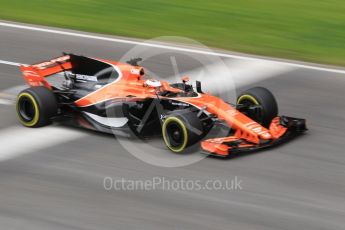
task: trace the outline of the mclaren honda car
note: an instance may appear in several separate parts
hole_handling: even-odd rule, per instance
[[[296,118],[278,115],[278,106],[275,98],[269,90],[261,87],[252,88],[240,94],[236,104],[231,104],[220,98],[209,93],[203,93],[200,81],[190,84],[187,76],[182,78],[180,82],[171,84],[166,81],[149,78],[145,73],[144,68],[138,64],[140,58],[131,59],[125,63],[71,54],[63,54],[63,56],[37,64],[29,65],[21,65],[20,68],[29,87],[18,94],[16,104],[16,109],[19,120],[25,127],[40,127],[48,125],[53,121],[61,121],[68,120],[81,126],[103,132],[111,133],[117,131],[137,136],[148,136],[157,134],[161,136],[167,148],[173,152],[178,153],[185,151],[189,146],[200,144],[201,152],[220,157],[227,157],[237,153],[257,150],[269,147],[285,142],[307,130],[305,119]],[[227,126],[230,130],[223,136],[216,136],[209,138],[208,133],[220,125]],[[63,80],[59,85],[49,83],[47,77],[52,75],[60,75]]]

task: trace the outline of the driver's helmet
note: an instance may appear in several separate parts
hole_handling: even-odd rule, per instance
[[[154,88],[161,87],[162,85],[161,81],[154,79],[149,79],[144,82],[144,83],[146,86]]]

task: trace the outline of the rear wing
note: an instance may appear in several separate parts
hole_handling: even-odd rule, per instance
[[[65,55],[48,61],[36,64],[30,65],[20,65],[20,68],[24,76],[25,81],[31,86],[44,86],[48,88],[48,89],[52,89],[51,85],[45,80],[45,77],[61,72],[65,70],[70,70],[72,67],[71,58],[69,55]]]

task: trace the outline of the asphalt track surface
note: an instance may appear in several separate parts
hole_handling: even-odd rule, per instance
[[[17,121],[13,105],[0,104],[0,154],[5,154],[5,150],[21,153],[0,160],[0,217],[1,229],[154,229],[313,229],[343,229],[345,225],[345,132],[345,74],[313,70],[302,68],[294,68],[260,81],[238,87],[238,91],[253,85],[259,85],[271,89],[279,101],[281,114],[307,118],[309,129],[307,134],[291,142],[276,148],[228,160],[208,158],[187,166],[174,168],[159,167],[148,164],[134,157],[123,148],[114,137],[77,129],[62,127],[69,134],[63,140],[42,145],[49,137],[31,133],[35,131],[21,127]],[[134,45],[88,39],[2,27],[0,27],[0,60],[24,63],[33,63],[58,55],[64,51],[99,57],[118,59]],[[102,180],[106,177],[134,180],[151,180],[155,177],[165,178],[170,181],[183,179],[196,181],[209,179],[228,180],[237,176],[242,182],[242,189],[234,191],[182,190],[167,190],[157,189],[150,191],[105,191]],[[0,88],[3,92],[1,98],[11,96],[8,90],[23,83],[18,67],[0,64]],[[152,70],[164,77],[174,74],[168,59],[164,60],[164,55],[149,59],[145,64]],[[185,56],[176,54],[181,71],[197,68],[198,64],[190,60]],[[33,138],[33,143],[28,143],[21,136]],[[42,129],[42,133],[49,135],[49,129]],[[228,58],[227,63],[237,62]],[[161,154],[170,154],[162,150]],[[42,146],[37,149],[34,145]]]

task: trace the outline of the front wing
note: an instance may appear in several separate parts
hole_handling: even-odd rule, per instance
[[[286,128],[285,133],[278,138],[269,140],[263,140],[258,144],[254,144],[247,141],[236,136],[236,135],[224,138],[217,138],[205,140],[201,142],[202,152],[208,155],[219,157],[232,157],[240,155],[244,153],[252,152],[257,151],[279,145],[286,142],[291,139],[303,133],[307,130],[306,123],[305,119],[294,118],[292,117],[282,116],[275,119],[280,125]]]

